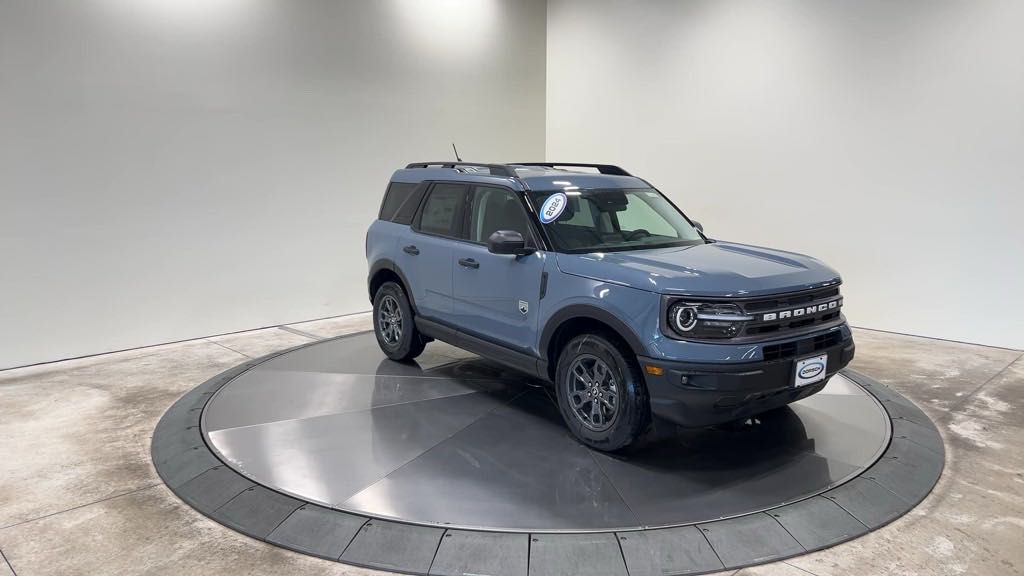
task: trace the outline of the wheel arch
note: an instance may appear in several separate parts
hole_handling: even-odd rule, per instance
[[[369,299],[372,303],[375,295],[380,286],[389,281],[393,281],[399,284],[404,291],[411,307],[416,314],[417,310],[416,303],[407,278],[400,268],[391,259],[380,259],[372,264],[368,278],[368,285]]]
[[[623,321],[608,311],[591,305],[578,304],[568,306],[555,313],[546,323],[540,339],[540,351],[546,364],[547,377],[553,382],[559,352],[564,344],[577,334],[590,331],[605,331],[615,336],[637,356],[647,355],[643,343],[634,330]]]

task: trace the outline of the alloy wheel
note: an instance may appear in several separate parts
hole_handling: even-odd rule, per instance
[[[401,341],[403,324],[403,320],[400,307],[396,299],[390,295],[385,295],[381,301],[377,316],[377,320],[378,330],[385,343],[390,346],[396,346]]]
[[[605,361],[591,354],[582,354],[575,358],[569,368],[568,388],[568,396],[574,416],[586,427],[596,432],[601,432],[611,427],[615,420],[619,405],[618,401],[619,393],[614,373]]]

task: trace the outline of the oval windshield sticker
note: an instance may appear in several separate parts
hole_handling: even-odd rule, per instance
[[[540,212],[540,219],[542,223],[547,224],[552,222],[558,218],[563,212],[567,204],[567,196],[563,193],[559,192],[548,197],[542,205]]]

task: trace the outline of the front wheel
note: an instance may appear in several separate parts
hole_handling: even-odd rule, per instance
[[[412,309],[404,290],[401,286],[394,282],[386,282],[377,291],[374,297],[373,311],[375,336],[381,349],[390,359],[400,361],[410,360],[420,355],[424,349],[426,341],[415,327]]]
[[[559,408],[565,422],[577,438],[587,446],[604,451],[618,451],[638,444],[649,431],[651,421],[649,399],[638,364],[633,354],[608,334],[584,334],[574,338],[567,343],[560,354],[556,370],[556,384]]]

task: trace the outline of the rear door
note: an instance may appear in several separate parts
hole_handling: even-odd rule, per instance
[[[461,234],[468,186],[457,183],[435,183],[427,192],[427,196],[408,233],[400,242],[398,257],[403,261],[402,269],[412,275],[409,279],[419,314],[425,317],[450,323],[449,317],[452,312],[452,256],[453,245]]]
[[[453,317],[459,328],[485,339],[535,355],[537,317],[541,280],[547,254],[539,251],[527,256],[497,255],[489,252],[486,243],[489,236],[497,230],[512,230],[522,233],[529,246],[537,247],[528,216],[517,193],[501,187],[472,185],[467,204],[465,241],[454,244],[451,262],[454,292]]]

